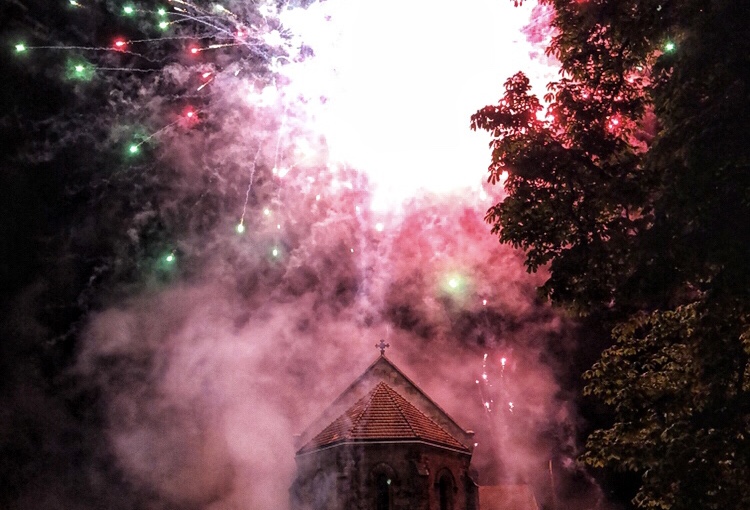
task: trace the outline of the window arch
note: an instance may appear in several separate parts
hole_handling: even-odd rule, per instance
[[[455,483],[452,474],[447,468],[438,473],[436,481],[436,490],[439,510],[453,510],[454,506]]]
[[[384,463],[381,463],[374,467],[370,474],[370,481],[372,500],[372,508],[375,510],[392,510],[393,506],[393,502],[394,488],[396,480],[396,474],[392,467]]]

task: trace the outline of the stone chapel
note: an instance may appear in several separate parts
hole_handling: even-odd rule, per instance
[[[297,476],[290,489],[290,505],[292,510],[480,510],[480,489],[475,481],[478,477],[472,472],[471,461],[474,444],[473,432],[463,429],[442,409],[384,355],[386,344],[380,342],[381,355],[300,435],[296,456]],[[519,491],[496,486],[482,494],[482,510],[501,508],[525,510],[538,510],[530,490],[521,505],[501,505],[502,493],[508,493],[517,499]]]

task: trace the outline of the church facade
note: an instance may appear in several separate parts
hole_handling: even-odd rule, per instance
[[[297,476],[290,490],[291,510],[479,510],[479,490],[470,466],[473,448],[473,433],[462,428],[384,355],[382,346],[381,356],[334,401],[318,420],[314,422],[300,438],[300,446],[296,454]]]

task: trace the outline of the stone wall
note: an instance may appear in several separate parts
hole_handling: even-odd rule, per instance
[[[441,510],[441,478],[443,482],[443,503],[451,510],[476,510],[477,500],[476,486],[469,476],[470,455],[418,442],[386,442],[341,444],[297,456],[298,476],[290,490],[291,510],[377,510],[377,486],[378,474],[388,481],[390,510]]]

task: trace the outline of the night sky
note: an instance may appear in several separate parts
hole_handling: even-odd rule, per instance
[[[286,508],[294,467],[294,436],[376,358],[380,338],[392,344],[387,355],[465,428],[478,431],[474,458],[482,483],[531,482],[541,502],[550,503],[549,461],[564,508],[617,508],[607,482],[604,490],[576,464],[582,438],[599,411],[578,400],[579,377],[606,341],[606,333],[578,325],[536,298],[545,275],[525,272],[522,253],[499,243],[483,220],[487,207],[502,199],[502,187],[485,184],[489,139],[469,130],[469,115],[499,98],[503,79],[523,68],[540,92],[557,69],[542,54],[548,32],[543,11],[527,3],[472,1],[458,9],[423,1],[330,0],[307,5],[233,1],[222,3],[17,0],[0,3],[1,246],[0,507],[22,509]]]

